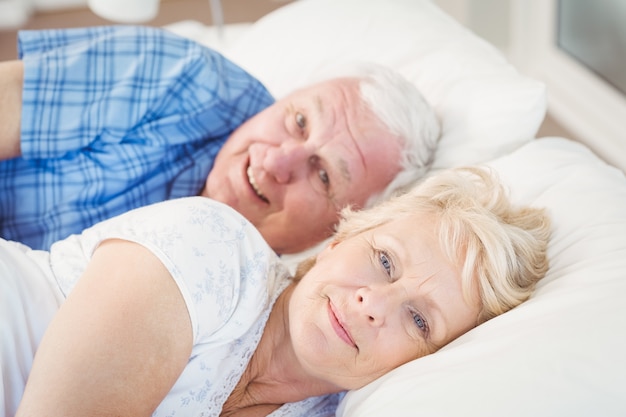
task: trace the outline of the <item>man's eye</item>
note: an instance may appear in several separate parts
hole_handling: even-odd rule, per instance
[[[295,118],[296,123],[300,129],[305,129],[306,127],[306,118],[300,113],[296,113]]]
[[[428,331],[428,327],[427,323],[423,317],[419,314],[414,312],[411,314],[413,315],[413,319],[416,325],[421,331],[426,332]]]
[[[309,158],[309,163],[311,167],[311,174],[319,178],[320,182],[323,186],[322,188],[318,188],[318,183],[316,179],[314,185],[319,192],[325,194],[329,193],[330,185],[330,178],[328,172],[324,169],[320,159],[318,155],[314,155]],[[313,179],[315,177],[310,177]]]
[[[392,271],[392,264],[390,258],[386,253],[381,251],[379,254],[379,259],[382,266],[386,271],[388,275],[391,275]]]
[[[319,177],[322,182],[325,186],[328,186],[330,182],[328,174],[324,169],[319,169],[318,172]]]

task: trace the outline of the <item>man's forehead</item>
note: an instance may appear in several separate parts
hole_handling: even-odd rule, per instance
[[[316,95],[322,96],[329,95],[341,95],[358,93],[359,91],[360,80],[356,78],[344,77],[333,78],[324,80],[311,85],[309,87],[299,90],[311,96]]]

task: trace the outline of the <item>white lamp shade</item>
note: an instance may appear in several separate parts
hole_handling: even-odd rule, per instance
[[[113,21],[123,23],[137,23],[149,21],[157,16],[159,8],[159,0],[88,0],[88,6],[93,12],[103,18]]]

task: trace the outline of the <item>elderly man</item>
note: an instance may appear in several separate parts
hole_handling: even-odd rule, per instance
[[[0,159],[0,236],[46,250],[53,242],[122,212],[163,200],[192,195],[202,195],[227,203],[250,219],[277,253],[296,253],[312,246],[331,234],[341,209],[346,206],[364,207],[419,178],[430,165],[440,130],[433,112],[413,86],[394,73],[381,69],[326,80],[295,92],[276,102],[257,80],[214,51],[159,29],[143,27],[100,27],[94,28],[21,32],[19,39],[21,60],[0,63]]]

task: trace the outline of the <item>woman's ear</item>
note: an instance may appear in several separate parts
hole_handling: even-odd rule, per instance
[[[322,251],[318,252],[317,259],[322,259],[325,255],[333,250],[340,242],[340,241],[335,239],[331,239]]]
[[[327,243],[321,251],[319,251],[317,255],[312,255],[302,261],[297,265],[295,273],[293,277],[294,281],[298,281],[315,265],[318,260],[324,258],[325,254],[331,251],[341,241],[333,239]]]

